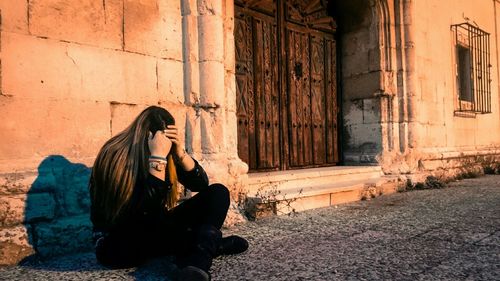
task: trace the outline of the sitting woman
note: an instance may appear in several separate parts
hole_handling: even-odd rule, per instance
[[[114,268],[120,268],[137,266],[149,258],[164,255],[174,255],[180,269],[179,280],[208,280],[212,259],[220,255],[242,253],[249,247],[246,240],[235,235],[223,238],[220,230],[225,219],[230,202],[228,189],[222,184],[209,185],[207,175],[199,163],[188,155],[179,139],[174,119],[168,111],[160,107],[152,106],[143,111],[132,123],[129,127],[106,142],[98,154],[93,167],[89,185],[91,201],[91,218],[94,228],[94,239],[97,260],[102,264]],[[178,181],[187,189],[199,193],[178,205]]]

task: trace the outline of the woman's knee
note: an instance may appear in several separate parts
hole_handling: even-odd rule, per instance
[[[222,184],[218,183],[210,185],[208,189],[217,201],[220,201],[229,205],[230,201],[230,193],[227,187]]]

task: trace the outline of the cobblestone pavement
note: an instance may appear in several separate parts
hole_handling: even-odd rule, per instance
[[[222,257],[216,260],[211,273],[214,280],[405,280],[500,280],[500,176],[485,176],[452,183],[447,188],[400,193],[349,204],[303,212],[293,216],[284,216],[268,218],[238,226],[226,232],[248,237],[251,247],[244,255]],[[176,269],[168,258],[155,260],[139,268],[124,270],[106,270],[97,264],[91,252],[58,258],[38,264],[0,268],[0,280],[170,280],[168,276],[174,276]]]

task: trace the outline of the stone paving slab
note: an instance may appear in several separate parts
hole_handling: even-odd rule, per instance
[[[250,249],[242,255],[222,257],[215,261],[211,273],[214,280],[318,280],[500,280],[500,176],[486,176],[452,183],[446,188],[393,194],[370,200],[303,212],[295,215],[266,218],[255,222],[251,222],[226,230],[225,234],[239,234],[249,239]],[[141,267],[124,270],[108,270],[97,264],[92,253],[81,253],[53,259],[45,262],[0,268],[0,280],[171,280],[177,269],[170,258],[156,259]]]

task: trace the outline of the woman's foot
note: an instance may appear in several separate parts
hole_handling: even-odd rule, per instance
[[[179,274],[178,281],[208,281],[210,280],[210,276],[208,273],[201,269],[197,267],[193,266],[187,266],[180,270]]]
[[[249,245],[246,239],[243,238],[235,235],[233,235],[221,239],[216,252],[216,256],[225,255],[229,255],[238,254],[243,252],[247,250]]]

